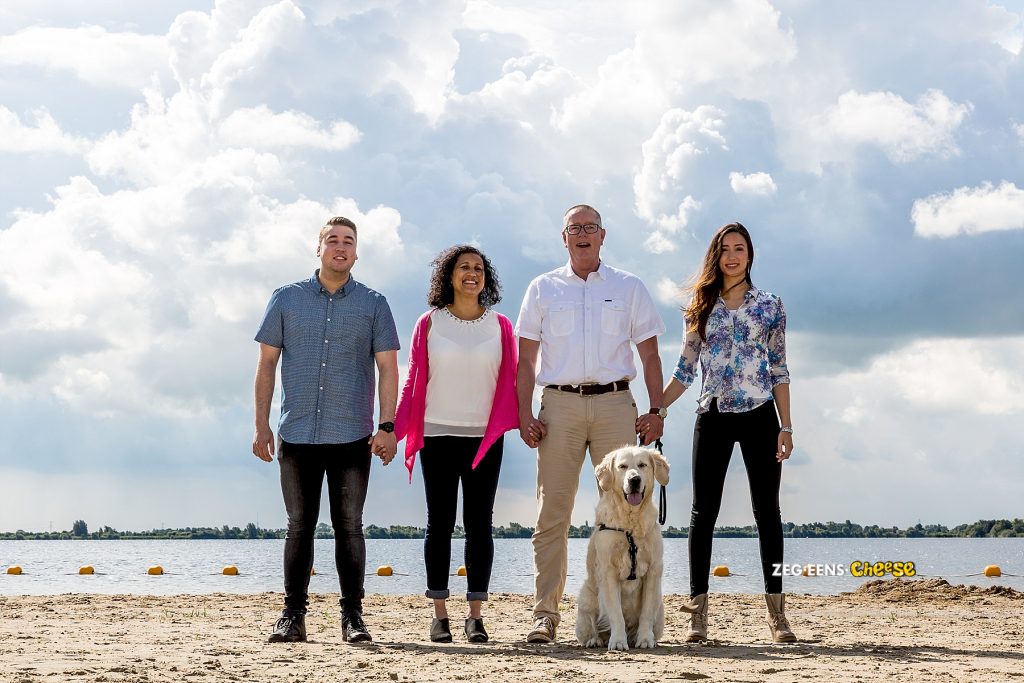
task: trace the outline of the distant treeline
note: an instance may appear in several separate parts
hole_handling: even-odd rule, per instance
[[[1024,537],[1024,519],[1009,520],[982,520],[949,528],[942,525],[925,525],[919,524],[902,529],[895,527],[863,526],[849,521],[800,524],[784,522],[784,536],[795,538],[904,538],[929,537]],[[243,528],[225,526],[219,527],[189,527],[177,529],[155,529],[148,531],[121,531],[105,526],[90,532],[85,520],[76,520],[70,531],[46,532],[0,532],[0,540],[147,539],[280,539],[285,537],[286,529],[264,529],[251,522]],[[400,525],[385,527],[370,525],[364,528],[364,536],[371,539],[423,539],[425,530],[420,527]],[[513,522],[506,526],[493,527],[494,538],[530,538],[534,529]],[[714,536],[739,538],[756,537],[756,528],[752,526],[736,527],[717,527]],[[594,528],[586,522],[580,526],[570,526],[569,538],[589,538]],[[689,529],[670,526],[662,530],[665,538],[686,538]],[[333,538],[333,528],[321,522],[315,532],[316,538]],[[464,538],[464,529],[456,525],[454,537]]]

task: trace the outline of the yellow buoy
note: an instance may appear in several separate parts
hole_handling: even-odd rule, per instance
[[[467,576],[467,571],[465,566],[463,565],[462,565],[458,567],[456,574],[459,576]]]
[[[717,577],[727,577],[731,575],[728,567],[724,565],[718,565],[713,568],[712,574]]]
[[[95,573],[93,565],[85,565],[81,566],[78,573],[81,575],[92,575]]]
[[[378,567],[376,572],[378,576],[393,576],[393,568],[388,565],[383,565]]]
[[[1002,576],[1001,569],[998,565],[987,565],[984,570],[984,575],[987,577],[998,577]]]
[[[237,566],[233,565],[229,565],[224,567],[222,571],[223,575],[233,576],[237,576],[239,573]]]
[[[20,575],[23,573],[21,567],[17,565],[7,567],[6,573],[10,575]]]
[[[810,569],[811,565],[804,565],[802,569],[802,576],[806,577],[811,575],[810,573]]]
[[[149,575],[163,575],[164,573],[163,567],[159,565],[149,566],[147,573]]]
[[[315,569],[316,568],[311,567],[310,572],[310,576],[314,576],[316,574]]]

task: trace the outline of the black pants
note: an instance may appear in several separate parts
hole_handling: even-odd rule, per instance
[[[691,596],[707,593],[708,589],[714,527],[720,510],[726,474],[735,442],[739,442],[747,474],[753,511],[758,533],[765,593],[780,593],[782,589],[782,576],[773,576],[773,564],[783,562],[783,538],[779,499],[782,465],[776,458],[779,427],[774,401],[769,401],[753,410],[741,413],[721,413],[714,401],[709,411],[698,415],[694,429],[692,466],[693,498],[688,544],[689,552]]]
[[[467,600],[486,600],[493,562],[494,549],[492,533],[493,508],[500,471],[503,449],[503,436],[494,443],[476,469],[472,469],[472,462],[481,443],[481,438],[448,436],[425,437],[420,459],[427,505],[427,526],[424,544],[424,553],[427,576],[426,596],[437,600],[449,597],[448,583],[451,558],[451,537],[455,527],[459,482],[463,484],[463,524],[465,531],[465,563],[467,575]]]
[[[284,557],[285,609],[292,613],[305,613],[308,600],[308,587],[313,560],[313,541],[319,515],[322,485],[325,475],[327,479],[331,521],[335,536],[335,560],[340,582],[342,611],[361,611],[361,601],[364,593],[365,547],[362,524],[362,516],[370,470],[370,446],[368,437],[347,444],[296,444],[282,442],[279,455],[281,484],[288,520]]]

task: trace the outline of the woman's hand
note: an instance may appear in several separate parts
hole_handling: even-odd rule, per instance
[[[528,416],[520,418],[520,437],[529,448],[536,448],[541,440],[546,436],[546,425],[540,420],[534,417],[531,412]]]
[[[792,433],[788,432],[780,431],[778,436],[777,459],[780,463],[790,458],[794,448]]]

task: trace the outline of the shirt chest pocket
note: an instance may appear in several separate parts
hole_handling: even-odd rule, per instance
[[[327,337],[332,344],[338,343],[338,352],[342,351],[342,345],[348,349],[354,349],[364,346],[368,346],[372,335],[372,317],[368,314],[354,313],[335,313],[326,323]]]
[[[565,336],[571,334],[575,323],[575,305],[571,303],[552,303],[548,307],[545,319],[549,332],[554,336]]]
[[[620,337],[629,337],[629,323],[625,302],[617,299],[603,300],[601,308],[601,328],[603,333]]]

